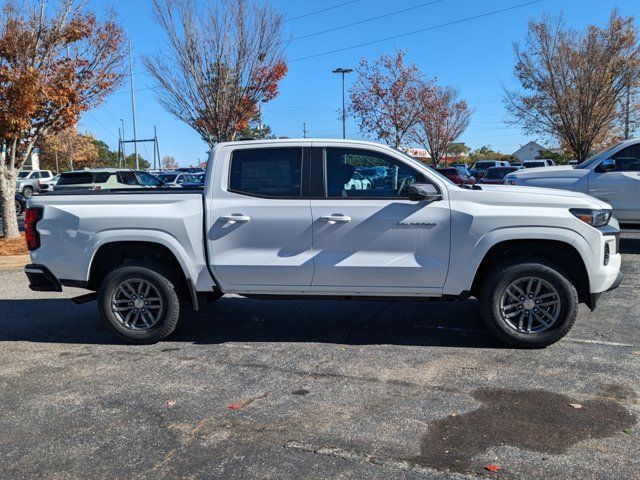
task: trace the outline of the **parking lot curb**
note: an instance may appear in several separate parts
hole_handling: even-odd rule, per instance
[[[29,255],[12,255],[8,256],[0,256],[0,270],[9,270],[20,269],[30,262],[30,258]]]

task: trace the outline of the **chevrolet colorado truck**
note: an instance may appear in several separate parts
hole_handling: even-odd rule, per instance
[[[575,322],[580,301],[593,309],[600,294],[620,285],[619,227],[607,203],[577,192],[497,185],[468,188],[457,185],[420,162],[393,148],[365,141],[290,139],[220,143],[212,150],[203,190],[175,189],[52,192],[30,198],[26,216],[26,236],[32,263],[24,268],[33,291],[60,291],[64,285],[91,290],[75,302],[97,300],[101,317],[118,335],[133,343],[154,343],[172,334],[184,310],[200,308],[205,302],[230,293],[261,299],[305,299],[464,300],[473,296],[479,300],[481,314],[489,330],[500,340],[521,347],[544,347],[562,338]],[[360,175],[370,181],[357,183],[351,181]]]

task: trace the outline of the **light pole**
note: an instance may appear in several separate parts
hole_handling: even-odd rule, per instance
[[[346,137],[346,118],[345,95],[345,75],[354,71],[352,69],[338,68],[334,70],[333,69],[332,73],[342,74],[342,130],[343,134],[342,136],[344,140]]]

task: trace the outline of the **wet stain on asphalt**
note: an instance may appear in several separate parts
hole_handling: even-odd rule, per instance
[[[631,388],[626,386],[615,384],[605,384],[601,386],[601,390],[604,396],[612,397],[617,399],[626,400],[631,400],[636,398],[635,391]]]
[[[302,396],[306,395],[310,393],[310,391],[305,389],[301,389],[290,392],[294,395],[302,395]]]
[[[475,465],[473,457],[492,447],[506,445],[546,454],[561,454],[578,442],[589,439],[610,437],[635,424],[635,417],[613,400],[592,400],[578,402],[565,395],[539,390],[522,391],[490,389],[479,389],[472,396],[483,404],[480,408],[461,415],[452,415],[431,423],[428,432],[422,439],[420,457],[412,459],[415,463],[443,470],[461,471],[478,470],[482,465]],[[573,408],[570,403],[580,403],[582,408]]]

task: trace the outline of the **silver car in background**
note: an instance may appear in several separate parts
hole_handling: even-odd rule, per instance
[[[504,183],[510,185],[532,186],[570,190],[586,193],[612,205],[614,215],[621,223],[634,224],[640,224],[640,139],[631,139],[620,143],[595,155],[576,167],[565,166],[534,168],[511,173],[505,176]]]

